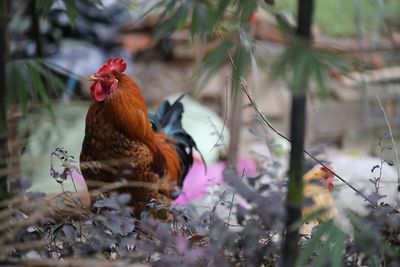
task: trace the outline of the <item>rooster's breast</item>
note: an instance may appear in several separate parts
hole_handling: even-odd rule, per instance
[[[87,121],[84,139],[80,156],[80,165],[83,176],[89,181],[89,190],[95,187],[90,185],[90,181],[108,182],[115,182],[124,179],[128,181],[140,181],[148,183],[158,183],[159,177],[151,171],[151,167],[153,160],[153,155],[146,145],[138,141],[129,139],[121,132],[116,129],[111,122],[102,117],[97,117],[93,124]],[[157,192],[153,189],[138,188],[132,187],[128,190],[119,190],[122,191],[130,191],[135,199],[146,199],[155,198]]]

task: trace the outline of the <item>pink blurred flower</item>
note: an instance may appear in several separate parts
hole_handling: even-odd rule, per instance
[[[175,200],[175,204],[183,205],[190,201],[202,198],[206,194],[208,187],[214,185],[223,183],[223,171],[226,166],[226,162],[219,162],[207,166],[207,173],[205,173],[203,164],[199,162],[195,162],[192,167],[184,181],[182,192],[180,196]],[[247,157],[239,157],[237,164],[237,170],[240,175],[244,171],[244,176],[252,176],[256,174],[256,164],[251,158]]]
[[[91,201],[86,182],[84,178],[80,172],[76,170],[72,170],[71,174],[70,178],[71,177],[73,182],[77,188],[79,197],[84,206],[88,208],[91,206]]]
[[[76,170],[72,170],[71,173],[72,181],[76,184],[78,191],[88,191],[87,185],[85,180],[81,173],[80,172]]]

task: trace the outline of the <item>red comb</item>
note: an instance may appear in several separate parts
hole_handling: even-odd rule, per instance
[[[114,59],[112,58],[111,58],[100,68],[96,74],[101,74],[110,72],[114,71],[123,72],[126,70],[127,66],[126,62],[122,58],[118,57]]]
[[[328,167],[321,166],[322,171],[326,172],[328,176],[329,177],[334,178],[334,175],[332,171],[331,172],[332,167],[329,165],[326,166]]]

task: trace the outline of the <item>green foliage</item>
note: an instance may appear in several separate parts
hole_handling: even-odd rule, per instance
[[[177,29],[181,29],[186,23],[186,19],[190,9],[192,6],[190,1],[185,1],[180,4],[182,5],[177,5],[177,1],[165,1],[169,2],[166,7],[166,9],[161,16],[160,21],[166,16],[170,16],[160,24],[156,31],[156,38],[159,39],[163,37],[167,36],[173,31]]]
[[[155,35],[157,39],[167,36],[172,32],[189,26],[192,39],[197,35],[204,44],[208,39],[217,37],[221,39],[220,44],[205,57],[203,61],[197,69],[195,76],[198,78],[198,82],[202,85],[218,71],[227,61],[231,56],[231,52],[235,53],[232,59],[235,65],[232,74],[232,89],[235,93],[239,83],[243,78],[249,69],[251,58],[254,58],[250,43],[250,39],[247,33],[249,27],[248,22],[250,17],[257,8],[257,1],[254,0],[250,1],[237,0],[227,1],[211,1],[191,0],[185,1],[171,0],[157,2],[146,14],[157,11],[161,11],[159,22]],[[225,40],[222,36],[223,32],[229,34],[229,40]],[[234,51],[231,51],[235,43],[236,43]],[[232,13],[233,10],[233,15],[226,15]],[[230,29],[229,32],[225,29]]]
[[[232,88],[233,94],[237,94],[236,93],[239,88],[241,82],[245,80],[245,79],[244,75],[248,72],[251,61],[252,53],[250,46],[250,45],[246,44],[246,40],[238,43],[236,49],[234,59],[235,65],[233,69],[232,76]],[[243,32],[243,39],[245,39],[248,37],[245,37]]]
[[[40,101],[45,104],[49,112],[53,115],[51,105],[50,95],[58,96],[64,87],[64,83],[56,73],[68,76],[74,76],[72,73],[44,59],[35,58],[33,59],[25,59],[10,61],[7,66],[6,103],[8,106],[18,104],[25,115],[27,111],[29,101],[36,102]],[[76,3],[74,0],[62,0],[66,10],[67,15],[70,21],[72,26],[75,26],[76,19],[78,14]],[[45,18],[47,17],[54,3],[59,2],[56,0],[37,0],[36,4],[40,15]],[[95,5],[101,5],[101,0],[88,0]]]
[[[35,102],[39,101],[45,104],[49,112],[52,114],[51,102],[48,94],[58,95],[63,90],[64,84],[60,77],[55,74],[55,72],[69,75],[73,75],[71,73],[44,59],[24,59],[22,60],[16,60],[7,64],[7,85],[6,89],[7,105],[19,104],[23,114],[27,111],[29,101]]]
[[[200,76],[199,84],[202,86],[203,85],[223,66],[226,61],[227,51],[230,51],[234,44],[232,41],[228,40],[226,41],[220,42],[220,44],[204,58],[202,63],[196,68],[195,74]]]
[[[65,6],[66,12],[72,26],[75,27],[78,11],[75,0],[61,0]],[[41,15],[44,17],[47,17],[54,3],[58,2],[58,0],[38,0],[36,3]],[[87,1],[95,5],[100,5],[101,7],[102,3],[101,0],[89,0]]]
[[[270,75],[273,80],[282,79],[287,79],[290,87],[294,94],[301,94],[305,92],[309,82],[313,80],[316,82],[318,91],[321,96],[326,97],[328,91],[326,85],[326,80],[330,70],[336,70],[343,74],[348,73],[348,66],[346,63],[344,58],[336,51],[332,49],[320,48],[310,46],[310,44],[305,41],[299,39],[296,41],[292,42],[274,64]]]
[[[252,49],[252,37],[247,34],[249,27],[248,20],[257,8],[257,1],[209,1],[191,0],[187,1],[170,0],[157,2],[146,14],[156,11],[161,11],[159,26],[155,33],[157,38],[170,35],[173,31],[189,26],[192,38],[197,34],[204,43],[208,38],[220,38],[222,42],[208,54],[197,68],[195,75],[198,79],[200,88],[229,60],[234,66],[232,72],[232,89],[233,95],[249,69],[250,63],[254,56]],[[291,41],[287,48],[274,65],[270,76],[272,80],[281,79],[288,80],[290,87],[295,94],[302,93],[308,85],[309,81],[315,81],[320,95],[327,96],[327,88],[326,81],[328,73],[331,69],[335,69],[342,73],[347,73],[346,62],[332,49],[324,49],[313,47],[297,36],[293,27],[281,16],[276,14],[277,22],[281,30]],[[262,7],[268,12],[277,12],[263,3]],[[228,16],[232,10],[235,15]]]
[[[357,0],[360,4],[358,8],[356,6],[357,1],[353,0],[331,1],[321,0],[323,1],[316,1],[315,14],[314,18],[316,23],[321,29],[324,34],[335,36],[356,35],[357,31],[355,23],[355,18],[357,11],[361,16],[360,20],[362,28],[367,31],[376,31],[377,23],[376,24],[379,15],[379,11],[377,8],[378,1],[372,0]],[[382,2],[382,10],[380,11],[383,16],[381,19],[385,19],[398,16],[398,10],[400,10],[400,1],[396,0],[386,0]],[[297,11],[297,0],[283,0],[279,1],[276,1],[276,7],[279,12],[290,12],[294,17]]]
[[[346,237],[345,233],[341,230],[334,224],[333,220],[329,220],[319,225],[315,232],[313,233],[311,237],[303,247],[299,256],[296,263],[296,266],[304,266],[306,262],[312,259],[313,265],[318,267],[323,266],[330,262],[332,266],[336,267],[343,266],[343,256],[345,245]],[[331,257],[328,257],[330,253]]]
[[[186,26],[189,26],[192,37],[199,35],[201,40],[205,42],[208,36],[213,36],[215,30],[226,18],[228,11],[234,11],[238,16],[235,15],[231,16],[228,23],[242,26],[247,25],[250,17],[257,7],[257,1],[253,0],[249,1],[238,0],[224,1],[185,0],[187,1],[177,0],[168,0],[164,1],[159,1],[155,4],[150,9],[145,15],[156,12],[162,12],[159,21],[159,25],[156,30],[156,37],[159,38],[167,36],[173,31],[181,29]]]
[[[395,259],[400,260],[400,250],[398,241],[398,237],[393,243],[388,242],[391,238],[389,233],[396,235],[399,231],[399,225],[391,225],[390,217],[398,215],[390,206],[386,204],[383,204],[374,209],[368,217],[364,218],[360,218],[358,215],[350,213],[349,218],[354,228],[354,240],[357,245],[357,249],[363,254],[365,255],[364,262],[367,266],[382,266],[382,263],[389,263],[390,261]],[[391,266],[389,265],[383,264],[383,266]]]
[[[192,37],[193,38],[196,33],[197,31],[201,39],[204,42],[206,38],[207,24],[207,18],[208,16],[206,4],[202,3],[195,3],[193,10],[192,20],[190,28],[191,33]]]
[[[326,81],[330,70],[334,70],[339,72],[344,75],[349,72],[349,65],[347,59],[339,53],[340,52],[332,48],[320,48],[301,38],[296,34],[295,30],[281,15],[277,14],[276,16],[277,22],[281,31],[289,41],[289,43],[285,50],[275,63],[272,68],[270,76],[272,80],[276,80],[280,79],[287,80],[290,88],[295,94],[302,94],[308,87],[310,81],[315,81],[317,85],[317,89],[321,97],[326,97],[328,92],[326,85]]]

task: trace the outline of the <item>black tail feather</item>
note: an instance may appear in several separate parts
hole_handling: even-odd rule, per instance
[[[162,131],[166,135],[175,140],[176,151],[177,151],[180,158],[182,169],[181,176],[178,181],[178,185],[182,186],[185,178],[190,168],[193,164],[193,148],[200,154],[203,163],[205,163],[203,156],[198,149],[196,144],[192,137],[183,129],[182,124],[182,115],[184,111],[183,104],[179,101],[184,97],[184,93],[176,100],[171,105],[169,101],[164,101],[159,107],[155,115],[150,115],[150,119],[154,130],[158,132]]]

